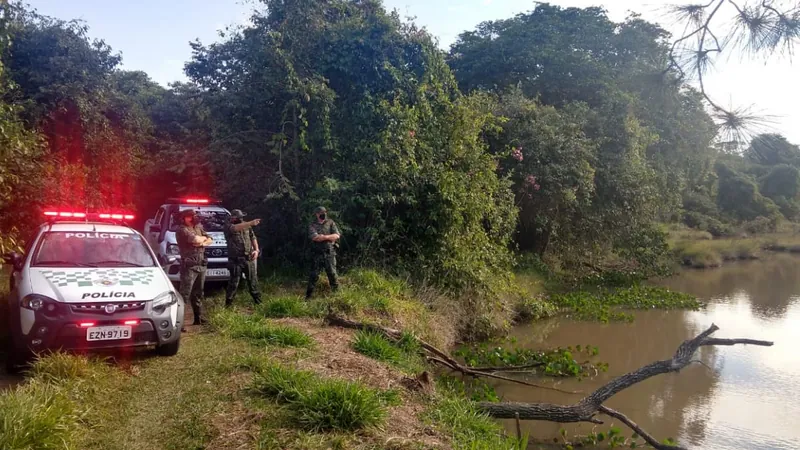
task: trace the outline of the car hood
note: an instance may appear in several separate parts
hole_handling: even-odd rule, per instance
[[[32,293],[43,295],[61,302],[69,303],[120,302],[136,300],[151,300],[172,288],[164,277],[161,267],[148,268],[30,268]]]

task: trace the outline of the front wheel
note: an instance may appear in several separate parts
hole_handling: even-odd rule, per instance
[[[157,347],[156,351],[159,356],[163,356],[167,357],[176,355],[178,353],[180,344],[180,339],[178,339],[171,343],[162,345]]]
[[[9,346],[6,356],[5,366],[7,374],[14,375],[20,374],[27,369],[33,359],[33,355],[27,352],[21,352],[11,346]]]

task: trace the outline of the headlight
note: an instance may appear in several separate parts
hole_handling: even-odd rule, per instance
[[[173,305],[177,303],[178,299],[177,294],[171,291],[168,291],[156,297],[153,301],[153,308],[157,308],[162,309]]]
[[[180,251],[178,245],[174,244],[169,244],[167,248],[167,254],[171,256],[176,256],[180,255]]]
[[[47,297],[40,295],[36,294],[32,294],[27,296],[22,300],[21,305],[24,308],[36,311],[40,310],[46,303],[52,301],[52,300]]]

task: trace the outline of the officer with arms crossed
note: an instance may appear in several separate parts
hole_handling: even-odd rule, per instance
[[[188,209],[180,213],[182,223],[176,233],[176,237],[181,257],[180,292],[184,300],[190,299],[194,317],[194,326],[206,323],[202,315],[202,303],[204,296],[204,287],[208,260],[205,256],[205,248],[213,243],[213,239],[204,231],[194,210]]]
[[[332,291],[336,292],[338,289],[338,282],[336,268],[335,250],[334,245],[340,237],[340,233],[336,223],[332,220],[327,218],[327,209],[321,206],[315,209],[316,220],[312,221],[309,227],[309,238],[312,242],[313,262],[307,286],[306,300],[311,298],[317,282],[321,269],[325,269]]]
[[[230,277],[226,293],[226,307],[231,306],[237,291],[240,279],[243,273],[247,280],[250,293],[255,304],[260,304],[261,296],[258,284],[255,261],[259,254],[258,242],[252,228],[260,224],[260,219],[244,222],[243,218],[247,215],[238,209],[231,211],[231,223],[224,228],[225,237],[227,242]]]

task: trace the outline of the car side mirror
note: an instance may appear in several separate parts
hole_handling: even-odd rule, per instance
[[[3,255],[3,259],[5,263],[13,266],[15,270],[22,270],[23,260],[23,256],[16,252],[11,252]]]

